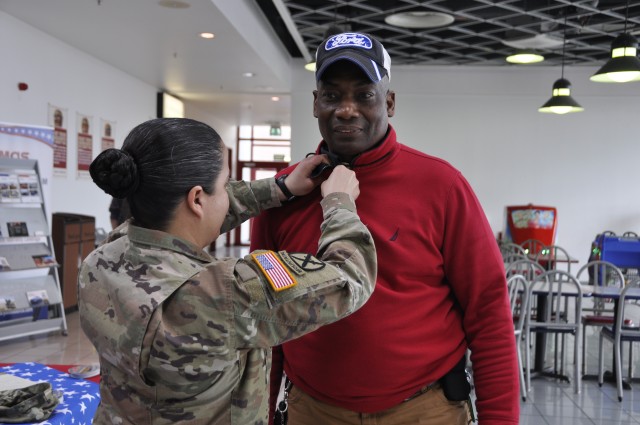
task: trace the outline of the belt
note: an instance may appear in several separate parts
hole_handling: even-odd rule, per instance
[[[403,402],[407,402],[414,399],[423,394],[427,392],[433,388],[438,384],[438,381],[435,382],[430,384],[428,384],[419,389],[418,391],[407,398],[403,400]]]

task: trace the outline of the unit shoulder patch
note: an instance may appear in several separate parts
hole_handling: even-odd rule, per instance
[[[251,256],[260,269],[262,273],[268,281],[274,291],[278,292],[291,287],[295,286],[297,282],[290,272],[287,267],[276,253],[272,251],[262,251],[260,252],[252,253]]]
[[[304,271],[308,272],[312,272],[321,270],[326,267],[326,263],[312,255],[307,253],[288,253],[288,256],[293,263],[299,268]]]

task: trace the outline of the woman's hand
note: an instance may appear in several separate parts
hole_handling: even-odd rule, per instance
[[[342,165],[338,165],[333,169],[329,178],[322,183],[321,187],[321,191],[323,198],[331,193],[338,192],[343,192],[349,194],[354,201],[356,200],[359,195],[359,182],[356,177],[355,172]]]
[[[302,160],[292,172],[285,178],[285,186],[294,196],[302,196],[309,193],[321,183],[322,179],[321,177],[311,178],[310,176],[315,167],[322,163],[329,163],[327,156],[323,154],[324,155],[316,155],[308,157]],[[281,200],[285,200],[286,196],[282,193]]]

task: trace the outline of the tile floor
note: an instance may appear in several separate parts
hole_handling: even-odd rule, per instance
[[[618,402],[614,384],[606,383],[600,388],[595,380],[584,380],[580,394],[574,394],[572,384],[548,378],[532,379],[532,387],[526,402],[521,402],[521,415],[520,424],[531,425],[607,425],[640,424],[640,383],[634,383],[632,390],[625,390],[623,402]],[[47,364],[83,364],[97,362],[98,358],[96,351],[86,338],[80,328],[78,312],[67,314],[68,336],[63,336],[58,333],[26,337],[0,342],[0,363],[25,362],[29,361]],[[589,328],[586,335],[587,349],[587,373],[597,373],[597,336],[594,328]],[[636,359],[634,366],[639,371],[640,359]],[[546,361],[552,362],[550,354],[551,346]],[[611,364],[611,357],[605,359],[606,364]],[[572,338],[568,338],[568,349],[572,343]],[[571,362],[567,361],[567,367],[571,370]],[[229,252],[220,252],[221,256]]]

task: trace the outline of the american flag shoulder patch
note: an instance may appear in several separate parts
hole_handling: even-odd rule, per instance
[[[297,282],[274,251],[264,251],[257,253],[252,253],[251,255],[269,282],[274,291],[280,291],[295,286]]]

